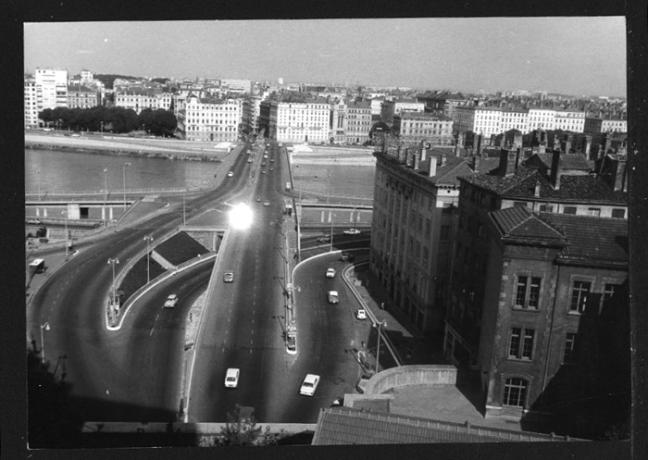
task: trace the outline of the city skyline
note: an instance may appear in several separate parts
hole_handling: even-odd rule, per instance
[[[198,21],[65,23],[27,23],[24,27],[24,72],[31,73],[36,68],[63,68],[74,74],[85,68],[93,72],[155,77],[186,78],[237,78],[275,81],[280,77],[286,82],[334,82],[352,85],[409,87],[419,89],[443,89],[466,92],[487,92],[523,90],[575,95],[626,97],[626,62],[625,19],[621,17],[548,17],[544,18],[455,18],[308,20]],[[208,46],[209,42],[226,46]]]

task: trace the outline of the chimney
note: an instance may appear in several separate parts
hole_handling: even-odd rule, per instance
[[[441,157],[441,162],[440,166],[445,166],[447,162],[447,158],[445,154],[444,153]]]
[[[514,170],[517,174],[518,167],[520,162],[521,150],[519,147],[516,151],[515,164],[515,168]]]
[[[477,156],[473,156],[472,159],[472,168],[474,173],[479,173],[480,159],[481,158]]]
[[[480,156],[481,156],[481,149],[482,139],[482,135],[480,134],[481,135],[477,135],[477,139],[476,154]]]
[[[553,186],[556,190],[560,188],[560,168],[559,166],[561,153],[560,150],[554,150],[553,152],[551,165],[550,170],[550,181]]]
[[[535,185],[534,192],[534,197],[539,198],[540,196],[540,189],[541,189],[539,180],[537,180]]]
[[[404,164],[406,159],[405,156],[406,153],[404,149],[402,149],[399,145],[397,152],[397,154],[398,162],[402,164],[403,162]]]
[[[427,153],[425,146],[421,151],[420,162],[426,161],[426,157]]]
[[[419,152],[415,151],[413,155],[413,169],[418,171],[420,162],[419,156]]]
[[[505,149],[500,149],[500,159],[498,171],[500,176],[505,176],[511,174],[509,160],[509,151]]]
[[[405,150],[405,163],[407,167],[412,167],[413,163],[413,160],[412,155],[413,157],[412,151],[408,148],[406,149]]]
[[[627,175],[626,160],[617,159],[616,162],[614,187],[614,191],[620,191],[627,192]]]
[[[429,159],[429,168],[428,177],[432,177],[436,176],[437,164],[437,157],[431,155]]]

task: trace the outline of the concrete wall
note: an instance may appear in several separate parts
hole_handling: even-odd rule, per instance
[[[364,390],[367,395],[383,393],[393,388],[403,386],[425,384],[444,384],[455,385],[457,378],[457,368],[452,365],[404,365],[379,372],[370,378],[367,382]]]

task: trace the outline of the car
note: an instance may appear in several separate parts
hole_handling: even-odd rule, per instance
[[[173,308],[176,304],[178,300],[178,298],[176,294],[170,294],[167,298],[164,304],[164,308]]]
[[[344,230],[343,233],[346,234],[351,235],[355,235],[360,234],[360,230],[359,230],[355,228],[351,228],[351,229]]]
[[[261,197],[259,196],[257,196],[256,199],[257,202],[260,202],[261,201]]]
[[[367,318],[366,311],[365,309],[358,309],[356,312],[356,318],[359,320],[363,320]]]
[[[248,158],[247,163],[252,163],[253,162],[252,158]]]
[[[333,268],[328,268],[326,272],[326,278],[334,278],[336,273],[335,269]]]
[[[268,157],[267,153],[266,155],[265,153],[263,156],[264,159],[267,159]]]
[[[350,253],[342,253],[339,260],[345,262],[352,262],[354,259],[354,255]]]
[[[238,368],[228,368],[226,372],[226,374],[224,382],[225,387],[230,388],[237,388],[240,373],[240,369]]]
[[[339,303],[339,301],[338,292],[334,290],[330,290],[332,291],[328,291],[328,302],[331,304],[335,304]]]
[[[270,171],[274,171],[272,170],[275,168],[271,167],[269,169]]]
[[[307,374],[300,388],[299,393],[306,396],[313,396],[315,392],[319,382],[321,376],[314,374]]]
[[[233,171],[229,171],[227,174],[227,177],[233,177],[234,174]]]
[[[234,277],[233,272],[225,272],[223,277],[223,281],[226,283],[232,283],[234,279]]]
[[[330,241],[330,237],[327,235],[320,237],[317,240],[318,243],[329,243]]]
[[[275,159],[274,161],[274,158],[271,158],[270,161],[272,163],[274,163]]]
[[[265,207],[269,207],[271,203],[269,201],[265,201],[263,204]]]
[[[261,170],[261,174],[266,174],[266,170]]]

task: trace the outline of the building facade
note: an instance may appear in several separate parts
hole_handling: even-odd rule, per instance
[[[242,121],[244,117],[244,99],[236,99],[219,100],[215,99],[202,99],[193,94],[188,96],[185,108],[185,135],[187,140],[212,141],[225,141],[234,142],[238,140],[242,130]]]
[[[115,102],[115,106],[134,110],[138,114],[145,109],[158,110],[156,109],[170,110],[173,99],[173,94],[164,92],[160,90],[151,88],[131,88],[125,89],[115,90],[114,94]]]
[[[41,96],[40,103],[38,107],[38,111],[48,108],[53,109],[57,107],[67,107],[67,87],[68,73],[66,70],[46,69],[36,69],[34,77],[36,85],[40,87]]]
[[[347,105],[347,117],[346,142],[350,144],[361,144],[369,140],[369,134],[372,124],[372,116],[371,101],[361,101],[359,102],[349,102]]]
[[[551,109],[547,109],[531,108],[528,112],[527,128],[529,132],[530,131],[541,129],[547,131],[556,129],[555,125],[556,117],[556,111]]]
[[[452,145],[454,140],[453,135],[453,121],[444,116],[427,113],[405,112],[400,116],[400,138],[405,142],[428,142],[433,145]]]
[[[585,117],[585,112],[579,111],[556,111],[554,125],[556,130],[570,131],[577,133],[584,133]]]
[[[100,92],[94,89],[81,85],[72,85],[68,87],[67,98],[67,104],[68,108],[75,108],[86,109],[100,105]]]
[[[39,120],[38,116],[40,109],[38,108],[42,106],[42,98],[41,87],[37,85],[34,78],[25,78],[24,83],[24,124],[25,128],[34,128],[39,126]]]
[[[329,138],[330,108],[329,104],[323,101],[315,100],[306,102],[278,102],[276,105],[276,130],[270,129],[272,131],[276,132],[276,140],[280,142],[302,143],[305,142],[315,143],[328,142]]]
[[[627,120],[623,120],[603,119],[601,123],[601,132],[604,133],[613,133],[611,132],[627,133]]]
[[[370,257],[370,268],[389,294],[390,302],[389,308],[400,310],[420,331],[441,333],[443,324],[446,287],[449,281],[449,266],[452,253],[452,237],[456,228],[458,189],[457,175],[471,172],[466,162],[459,158],[412,148],[402,149],[395,153],[374,153],[377,160],[373,210]]]

